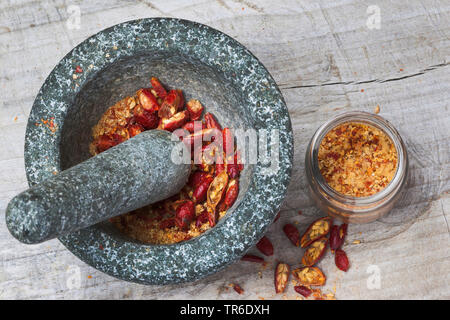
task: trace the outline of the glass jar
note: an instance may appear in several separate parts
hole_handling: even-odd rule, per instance
[[[388,213],[393,208],[394,204],[399,198],[406,185],[408,173],[408,160],[406,147],[401,137],[397,131],[388,121],[377,115],[365,112],[349,112],[337,116],[323,124],[314,134],[307,148],[305,159],[305,168],[311,196],[319,208],[324,212],[333,217],[337,218],[346,223],[365,223],[373,221]],[[329,131],[341,124],[350,122],[361,123],[370,125],[382,131],[392,140],[397,152],[397,167],[394,176],[388,185],[383,189],[377,193],[366,197],[357,197],[345,195],[337,192],[327,184],[319,169],[318,158],[319,148],[322,140]]]

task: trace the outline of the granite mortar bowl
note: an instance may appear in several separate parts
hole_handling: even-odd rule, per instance
[[[31,186],[90,157],[88,147],[91,140],[91,129],[108,107],[124,97],[132,94],[139,88],[149,86],[149,78],[156,75],[168,88],[182,88],[187,99],[196,97],[216,116],[222,125],[233,128],[279,130],[279,146],[278,171],[267,171],[267,165],[260,160],[255,164],[247,164],[242,174],[239,198],[227,214],[216,226],[198,237],[181,243],[169,245],[150,245],[137,242],[121,234],[107,221],[59,238],[69,250],[86,263],[114,277],[143,284],[166,284],[193,281],[217,272],[239,258],[261,238],[275,217],[285,196],[291,174],[293,151],[293,142],[291,124],[287,108],[278,87],[264,66],[242,45],[228,36],[210,27],[186,20],[162,18],[149,18],[122,23],[97,33],[77,46],[60,61],[46,80],[36,98],[29,117],[25,141],[25,164],[28,181]],[[77,66],[82,68],[83,72],[76,72]]]

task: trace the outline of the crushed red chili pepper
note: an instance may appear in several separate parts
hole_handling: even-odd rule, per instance
[[[134,95],[124,98],[106,110],[92,131],[93,140],[90,146],[90,153],[94,156],[149,129],[162,129],[173,131],[178,128],[187,128],[189,134],[182,136],[183,142],[191,146],[198,146],[214,153],[211,164],[195,163],[188,184],[176,195],[170,198],[120,216],[109,219],[117,228],[132,238],[145,243],[162,244],[170,244],[188,240],[201,234],[215,225],[218,219],[222,218],[235,201],[239,192],[239,173],[244,167],[237,165],[231,177],[227,172],[228,165],[225,154],[216,148],[209,147],[214,139],[208,139],[218,131],[221,127],[215,116],[210,113],[203,114],[204,108],[198,100],[190,100],[186,104],[181,90],[166,90],[157,78],[152,77],[150,81],[152,87],[139,89]],[[51,120],[45,122],[51,130],[57,127]],[[237,149],[230,150],[234,153],[234,158],[238,158],[239,153]],[[209,155],[202,154],[202,159],[209,158]]]

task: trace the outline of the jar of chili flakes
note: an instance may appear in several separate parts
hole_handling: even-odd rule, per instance
[[[376,220],[391,210],[398,199],[406,185],[408,173],[408,158],[405,144],[397,131],[388,121],[377,115],[364,112],[348,112],[340,115],[323,124],[314,134],[307,148],[305,160],[305,168],[311,196],[321,210],[331,216],[339,219],[346,223],[364,223]]]

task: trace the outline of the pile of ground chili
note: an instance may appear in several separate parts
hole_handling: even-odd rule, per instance
[[[318,154],[318,159],[319,169],[322,175],[330,187],[342,194],[357,197],[363,197],[370,196],[383,190],[390,182],[394,177],[397,167],[397,151],[391,139],[381,130],[365,123],[351,122],[338,125],[327,133],[321,142]]]
[[[231,128],[222,128],[212,113],[204,112],[204,107],[198,100],[192,99],[186,103],[181,89],[167,91],[157,78],[151,78],[151,88],[140,89],[132,96],[124,98],[108,109],[94,127],[92,132],[93,140],[90,146],[90,153],[94,156],[146,130],[155,129],[174,131],[178,129],[184,129],[181,140],[192,149],[192,173],[186,186],[176,195],[170,198],[114,218],[110,220],[117,228],[132,238],[145,243],[160,244],[168,244],[180,242],[198,236],[215,225],[219,219],[223,217],[236,200],[239,192],[239,176],[243,168]],[[201,150],[193,150],[197,144]],[[213,139],[218,136],[224,139]],[[219,145],[217,140],[222,140]]]

